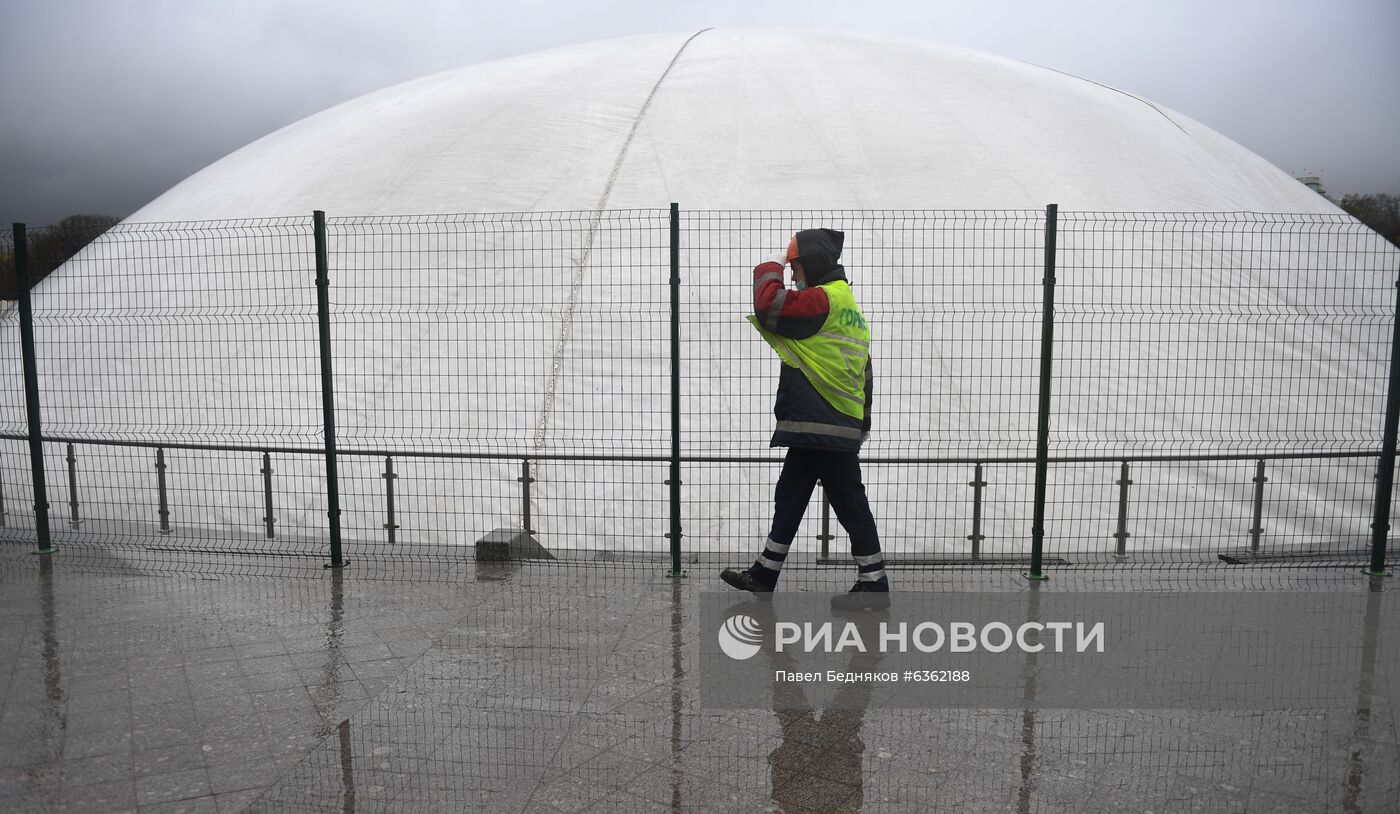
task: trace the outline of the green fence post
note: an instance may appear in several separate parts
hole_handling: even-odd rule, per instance
[[[1385,576],[1385,559],[1390,521],[1394,472],[1397,449],[1397,430],[1400,425],[1400,280],[1397,280],[1397,302],[1393,330],[1388,389],[1382,448],[1377,475],[1377,488],[1374,521],[1372,525],[1372,557],[1370,569],[1366,573],[1370,576]]]
[[[669,487],[670,497],[670,531],[668,535],[670,545],[671,563],[670,577],[683,577],[685,573],[681,567],[681,541],[682,537],[680,447],[681,430],[680,407],[681,400],[680,385],[680,336],[679,331],[680,293],[679,212],[678,203],[672,202],[670,206],[670,296],[671,300],[670,321],[671,381],[671,446]]]
[[[25,224],[20,223],[13,224],[14,260],[18,286],[21,338],[29,442],[33,483],[36,532],[39,547],[36,553],[46,555],[54,552],[50,533],[41,429],[39,395],[32,306],[27,258],[27,237]]]
[[[972,533],[966,537],[971,543],[970,556],[972,560],[979,560],[981,552],[981,542],[986,538],[982,533],[982,518],[983,490],[988,484],[984,479],[984,465],[980,462],[975,464],[974,473],[974,480],[968,484],[973,488],[972,523]]]
[[[823,483],[821,487],[822,501],[820,528],[820,532],[817,538],[821,543],[819,559],[824,561],[830,558],[830,543],[834,538],[830,529],[830,507],[829,496]]]
[[[335,435],[332,360],[329,305],[329,271],[325,219],[325,212],[315,209],[313,217],[318,298],[318,312],[322,390],[329,529],[330,535],[331,561],[327,567],[340,568],[345,564],[342,554],[339,492]]]
[[[1057,234],[1057,204],[1049,204],[1046,211],[1044,258],[1044,302],[1043,306],[1039,390],[1038,421],[1032,530],[1032,558],[1030,571],[1023,575],[1032,580],[1047,580],[1042,568],[1046,494],[1047,488],[1049,429],[1051,398],[1050,392],[1052,371],[1054,289]]]

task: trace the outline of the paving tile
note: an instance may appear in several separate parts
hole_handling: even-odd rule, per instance
[[[140,809],[141,814],[218,814],[220,809],[215,797],[211,795],[187,799],[144,805]]]
[[[228,762],[211,763],[208,769],[209,784],[212,792],[216,795],[239,791],[255,790],[259,791],[268,786],[284,772],[284,767],[270,757],[251,760],[244,759],[248,753],[232,757]]]
[[[103,665],[90,665],[91,673],[72,676],[68,682],[68,690],[71,694],[80,695],[116,691],[129,692],[129,679],[125,659],[116,664],[110,667]]]
[[[235,657],[243,666],[246,672],[257,672],[247,669],[249,665],[261,659],[275,658],[285,656],[289,651],[281,638],[270,638],[268,639],[256,639],[229,647]]]
[[[248,810],[254,803],[262,792],[261,788],[215,793],[214,798],[219,814],[232,814]]]
[[[168,773],[139,776],[134,779],[137,805],[143,808],[162,803],[176,802],[211,795],[207,772],[201,768],[196,769],[173,771]]]
[[[60,767],[64,787],[99,783],[123,782],[130,784],[133,773],[133,759],[130,753],[125,752],[85,758],[73,758],[64,760]]]
[[[136,810],[136,795],[133,781],[128,778],[92,783],[65,783],[57,798],[59,810],[78,812],[115,812]]]
[[[251,676],[265,674],[296,675],[296,665],[289,656],[283,653],[273,655],[265,655],[254,657],[243,657],[238,659],[244,675]]]
[[[184,666],[185,672],[188,682],[192,685],[207,686],[214,682],[245,677],[246,674],[241,664],[235,659],[201,662]]]
[[[206,765],[206,754],[201,743],[196,741],[176,745],[136,751],[131,754],[131,772],[134,777],[171,773],[177,771],[203,769]]]
[[[133,749],[134,737],[130,728],[110,729],[95,730],[88,733],[69,733],[65,740],[65,745],[63,755],[65,759],[71,759],[116,754],[129,755]]]
[[[132,704],[130,692],[125,687],[109,691],[87,691],[81,688],[74,690],[71,685],[66,694],[65,709],[71,720],[85,716],[92,716],[121,713],[129,715]]]

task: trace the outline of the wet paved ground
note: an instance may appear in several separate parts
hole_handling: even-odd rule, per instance
[[[150,573],[144,568],[58,554],[44,559],[7,545],[0,560],[0,811],[397,811],[1067,811],[1378,812],[1400,810],[1400,736],[1395,709],[1377,703],[1355,710],[1193,712],[1178,711],[705,709],[698,700],[698,592],[721,589],[711,566],[692,566],[686,580],[666,578],[663,566],[603,567],[564,563],[446,567],[431,581],[403,578],[381,563],[353,562],[345,571],[323,571],[315,562],[274,576],[232,575],[214,566]],[[1052,574],[1050,590],[1295,590],[1365,592],[1371,584],[1354,569],[1268,569],[1219,567],[1179,571],[1067,570]],[[1022,591],[1028,582],[1008,571],[896,570],[899,585],[929,589]],[[838,590],[848,578],[843,570],[813,569],[786,574],[787,589]]]

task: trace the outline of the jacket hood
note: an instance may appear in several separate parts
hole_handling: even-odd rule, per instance
[[[844,240],[844,232],[821,228],[797,231],[798,259],[802,264],[806,283],[810,288],[837,280],[846,280],[843,266],[839,262]]]

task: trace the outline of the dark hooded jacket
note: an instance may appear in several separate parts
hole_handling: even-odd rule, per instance
[[[783,288],[783,265],[776,261],[764,262],[754,269],[754,310],[758,324],[770,332],[794,339],[807,339],[819,333],[830,313],[829,297],[819,286],[838,280],[849,282],[839,261],[844,239],[843,232],[827,229],[811,229],[797,232],[798,261],[802,263],[806,287],[800,290]],[[770,445],[857,452],[870,429],[873,400],[873,365],[867,360],[866,370],[864,420],[856,419],[837,410],[822,397],[800,370],[786,364],[782,365],[774,412],[779,425],[771,440]],[[794,427],[835,427],[834,432],[804,432]]]

